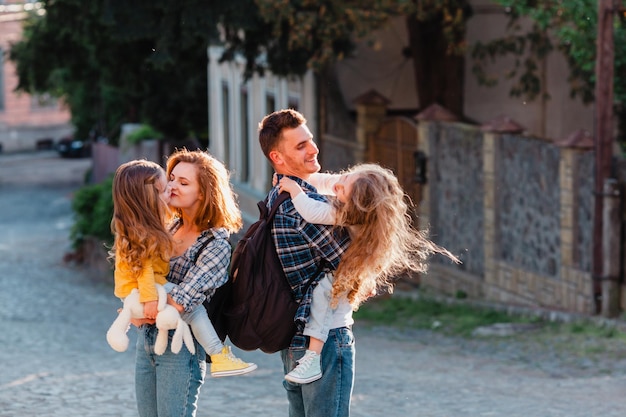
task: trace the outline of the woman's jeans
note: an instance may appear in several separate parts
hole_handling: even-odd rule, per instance
[[[206,370],[205,353],[203,349],[194,339],[196,354],[192,355],[184,345],[178,354],[172,353],[168,343],[168,348],[163,355],[155,355],[154,350],[154,345],[158,331],[154,325],[143,325],[138,330],[136,357],[135,382],[137,405],[140,417],[192,417],[196,415],[198,396],[200,388],[203,384]],[[170,344],[174,330],[169,330],[169,337]]]
[[[351,396],[353,388],[355,371],[355,342],[353,334],[349,327],[330,329],[327,341],[324,345],[321,356],[321,362],[323,375],[321,379],[307,384],[295,384],[285,380],[283,384],[286,390],[289,403],[289,417],[348,417],[350,413]],[[305,348],[300,349],[288,349],[281,351],[285,375],[295,367],[295,362],[305,354]]]

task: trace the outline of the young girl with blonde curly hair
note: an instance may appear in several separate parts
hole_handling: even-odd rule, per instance
[[[115,261],[114,280],[114,294],[123,300],[134,288],[138,289],[140,302],[144,305],[144,318],[153,319],[157,316],[157,300],[158,296],[155,284],[163,285],[167,283],[166,276],[169,270],[169,262],[174,242],[165,224],[170,217],[168,206],[169,197],[167,180],[165,170],[156,163],[145,160],[134,160],[123,164],[117,169],[113,181],[112,191],[114,210],[111,228],[114,234],[114,243],[109,255]]]
[[[328,274],[318,284],[314,291],[309,320],[305,327],[304,334],[310,337],[309,347],[305,355],[294,369],[285,376],[288,381],[304,384],[321,378],[320,352],[326,340],[333,309],[341,296],[346,295],[353,309],[357,309],[368,298],[380,291],[392,292],[394,278],[406,271],[427,272],[427,258],[436,253],[442,254],[459,263],[457,258],[445,249],[430,241],[425,233],[413,228],[408,199],[394,174],[389,170],[375,164],[359,164],[339,175],[319,173],[312,174],[308,181],[321,193],[336,196],[328,203],[308,198],[297,182],[285,176],[278,181],[279,191],[289,191],[295,208],[307,222],[347,227],[350,232],[351,243],[333,275]]]
[[[143,305],[145,319],[153,321],[157,315],[158,294],[155,283],[162,285],[168,294],[168,304],[174,303],[171,298],[174,294],[180,299],[188,286],[199,302],[185,310],[179,309],[182,319],[190,325],[194,337],[211,358],[211,375],[215,377],[240,375],[256,370],[256,364],[245,362],[233,355],[229,347],[225,346],[217,334],[202,303],[209,284],[203,286],[196,282],[201,280],[192,273],[208,275],[216,279],[221,278],[218,273],[212,270],[208,261],[201,265],[193,265],[198,269],[171,283],[172,277],[178,277],[183,270],[187,272],[190,267],[172,269],[171,264],[177,265],[178,258],[187,259],[183,256],[175,256],[181,241],[176,234],[182,224],[182,214],[178,204],[172,204],[172,186],[176,192],[175,197],[179,199],[181,186],[157,163],[145,160],[132,160],[121,165],[116,171],[113,181],[112,191],[114,210],[111,228],[114,234],[114,245],[108,255],[115,260],[114,281],[114,294],[123,300],[134,288],[138,290],[139,300]],[[221,195],[229,196],[228,176],[225,168],[210,156],[201,152],[186,152],[180,151],[170,158],[170,165],[180,164],[179,169],[187,164],[189,168],[183,185],[195,184],[195,174],[206,164],[204,175],[214,178],[215,185],[221,186],[220,190],[194,188],[195,192],[203,194],[202,200],[210,199],[215,206]],[[230,245],[226,240],[225,234],[205,232],[201,237],[209,243],[220,242],[228,247],[228,260],[230,256]],[[214,208],[212,214],[226,224],[230,222],[239,227],[240,219],[231,220],[225,216],[231,213]],[[200,198],[189,191],[190,200],[199,204]],[[198,231],[188,243],[193,243],[202,232]],[[210,262],[217,262],[217,257],[210,256]],[[225,259],[221,270],[225,271],[227,263]],[[239,216],[239,211],[232,209],[233,215]],[[206,230],[210,224],[203,225]]]

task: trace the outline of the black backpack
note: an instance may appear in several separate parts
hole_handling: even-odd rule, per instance
[[[281,193],[273,204],[271,211],[267,209],[267,198],[257,204],[260,212],[259,220],[252,224],[237,244],[233,252],[229,282],[231,294],[230,306],[224,310],[227,317],[228,337],[234,345],[243,350],[260,350],[266,353],[274,353],[288,347],[296,331],[294,318],[299,305],[294,298],[276,251],[271,233],[274,216],[279,206],[289,197],[289,193]]]

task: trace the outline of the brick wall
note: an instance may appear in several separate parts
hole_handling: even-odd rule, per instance
[[[61,137],[71,134],[73,130],[70,121],[70,111],[60,102],[53,106],[39,106],[34,104],[31,96],[23,93],[19,94],[14,92],[19,80],[16,74],[14,65],[8,58],[7,54],[10,48],[10,44],[19,40],[22,32],[22,22],[25,16],[23,12],[6,13],[0,14],[0,48],[5,54],[2,66],[2,87],[0,91],[4,99],[4,109],[0,109],[0,144],[3,152],[34,150],[39,139],[50,138],[56,141]]]

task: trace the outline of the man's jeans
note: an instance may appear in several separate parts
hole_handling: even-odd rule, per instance
[[[199,390],[204,381],[206,370],[205,353],[203,349],[194,339],[196,354],[192,355],[184,345],[179,354],[173,354],[169,346],[163,355],[156,355],[153,350],[158,329],[153,325],[143,325],[138,330],[136,356],[135,382],[137,405],[140,417],[162,417],[166,416],[187,417],[194,417],[196,413]],[[169,345],[171,341],[174,330],[170,330],[169,335]]]
[[[284,380],[283,384],[287,392],[289,403],[289,417],[349,417],[350,411],[351,397],[354,383],[355,365],[355,342],[353,334],[349,328],[344,327],[330,330],[328,338],[322,350],[321,361],[323,375],[321,379],[307,384],[295,384]],[[305,349],[288,349],[281,351],[285,375],[295,367],[295,362],[304,355]]]

